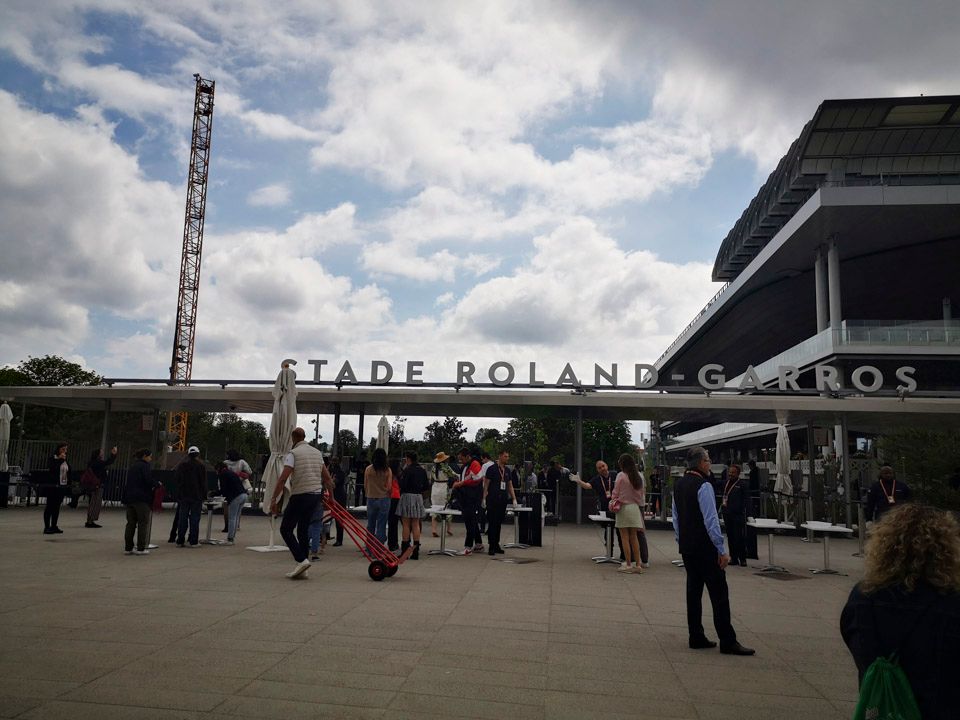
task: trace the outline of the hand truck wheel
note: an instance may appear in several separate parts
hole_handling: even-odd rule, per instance
[[[371,579],[375,581],[382,581],[387,576],[388,570],[388,566],[383,562],[379,560],[373,560],[368,567],[368,574]]]
[[[393,577],[397,572],[399,567],[397,564],[392,566],[388,566],[386,572],[386,577]]]

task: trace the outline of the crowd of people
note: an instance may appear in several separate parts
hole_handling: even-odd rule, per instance
[[[960,670],[960,653],[955,652],[960,634],[960,525],[950,513],[912,502],[912,491],[885,465],[866,495],[865,512],[870,528],[863,580],[853,588],[840,619],[841,634],[855,661],[862,683],[880,662],[901,666],[923,718],[953,718],[960,699],[960,686],[950,681]],[[461,512],[465,534],[462,555],[504,553],[499,537],[508,505],[517,502],[517,493],[564,477],[560,466],[550,480],[541,481],[530,464],[511,466],[505,449],[493,458],[465,447],[458,451],[455,463],[442,451],[424,468],[413,451],[392,467],[384,450],[377,449],[362,474],[369,533],[387,545],[393,517],[401,532],[398,551],[413,561],[419,559],[423,518],[430,513],[425,498],[434,506],[454,507]],[[720,483],[714,481],[709,453],[702,447],[687,452],[685,473],[674,482],[671,509],[675,537],[686,575],[686,602],[689,648],[698,650],[718,647],[725,654],[752,655],[755,651],[740,644],[732,622],[725,567],[746,564],[745,525],[752,493],[737,464],[730,465]],[[322,551],[332,527],[322,499],[327,492],[340,504],[347,504],[347,481],[338,457],[325,461],[320,451],[305,442],[303,429],[297,428],[268,506],[275,514],[285,484],[291,493],[282,511],[280,533],[297,563],[289,578],[303,577]],[[604,460],[596,462],[596,475],[587,482],[572,474],[571,479],[595,495],[598,512],[614,516],[621,556],[620,572],[641,573],[650,564],[645,525],[647,494],[643,475],[632,454],[620,456],[615,477]],[[138,450],[124,485],[123,503],[126,507],[124,553],[147,555],[152,511],[166,491],[153,475],[151,450]],[[173,473],[177,504],[169,540],[180,547],[198,547],[200,506],[208,498],[207,467],[194,446]],[[226,544],[234,543],[243,507],[250,497],[252,469],[234,450],[215,466],[219,493],[224,497]],[[51,482],[43,514],[45,534],[60,534],[59,510],[69,491],[68,445],[59,443],[49,464]],[[91,499],[85,527],[97,529],[107,468],[118,458],[114,447],[107,456],[99,450],[91,455],[82,481]],[[705,587],[709,595],[717,641],[709,639],[702,624],[702,596]],[[343,529],[338,523],[335,546],[343,545]],[[727,536],[725,543],[719,522],[722,515]],[[439,534],[434,515],[431,534]]]

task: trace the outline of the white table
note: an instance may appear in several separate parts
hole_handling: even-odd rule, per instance
[[[757,530],[766,532],[768,539],[768,561],[767,565],[760,568],[761,573],[786,573],[790,572],[786,568],[775,564],[773,539],[775,530],[795,530],[795,525],[788,523],[783,523],[776,519],[764,518],[755,518],[746,522],[747,526],[753,527]]]
[[[503,546],[506,549],[510,548],[519,549],[528,549],[529,545],[520,542],[519,519],[521,513],[526,512],[532,512],[532,508],[520,506],[507,506],[507,513],[513,514],[514,522],[515,538],[513,543],[508,543]]]
[[[809,570],[814,574],[827,574],[846,575],[844,574],[830,568],[829,560],[830,540],[830,534],[847,535],[853,534],[853,530],[844,526],[836,525],[827,522],[819,521],[810,521],[801,525],[802,528],[823,534],[824,564],[824,568],[810,568]]]
[[[445,508],[438,508],[434,506],[427,511],[428,512],[439,516],[441,521],[440,538],[440,549],[432,549],[428,551],[428,555],[439,555],[456,556],[460,554],[456,551],[445,547],[447,522],[453,517],[462,515],[462,511]]]
[[[212,529],[213,513],[216,508],[221,507],[225,499],[221,495],[202,501],[207,511],[207,520],[206,537],[199,543],[213,545],[221,545],[225,542],[212,538]]]
[[[620,561],[613,557],[613,534],[615,531],[615,517],[611,517],[605,514],[601,515],[589,515],[588,518],[602,526],[605,534],[607,554],[602,556],[596,556],[591,559],[597,564],[610,563],[614,563],[619,564]]]

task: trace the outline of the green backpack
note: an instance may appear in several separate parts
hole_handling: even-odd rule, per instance
[[[866,670],[860,690],[859,700],[853,716],[853,720],[922,720],[911,686],[894,653],[888,657],[878,657]]]
[[[866,670],[860,688],[859,700],[853,716],[853,720],[922,720],[911,685],[899,662],[899,655],[924,616],[933,604],[932,602],[920,610],[908,629],[902,636],[899,644],[895,651],[886,657],[881,656],[875,659]],[[871,605],[873,620],[879,636],[880,626],[876,618],[876,606]]]

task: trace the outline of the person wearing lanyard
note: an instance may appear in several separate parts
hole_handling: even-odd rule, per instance
[[[488,554],[492,556],[496,554],[503,554],[504,551],[500,545],[501,530],[507,506],[507,498],[510,497],[515,506],[517,501],[512,480],[512,471],[505,466],[509,459],[509,453],[505,450],[501,450],[498,456],[497,462],[488,467],[483,482],[483,497],[486,503],[488,523]]]
[[[746,515],[748,492],[745,483],[740,481],[741,467],[735,463],[729,466],[722,496],[722,513],[728,541],[731,560],[729,565],[747,566],[746,555]]]
[[[598,512],[606,514],[609,510],[609,505],[614,483],[614,477],[610,475],[608,466],[602,459],[596,462],[597,475],[588,482],[572,477],[584,490],[591,490],[595,493]],[[614,528],[613,532],[616,538],[618,547],[620,551],[620,559],[624,561],[624,554],[620,535]]]
[[[904,482],[896,480],[894,470],[890,465],[883,465],[879,471],[879,479],[869,488],[866,507],[864,508],[866,521],[871,522],[879,520],[884,513],[898,503],[911,501],[912,491]]]
[[[458,498],[466,531],[465,535],[463,555],[469,555],[473,552],[480,552],[484,549],[478,523],[478,513],[481,501],[483,477],[479,460],[471,456],[470,448],[464,447],[458,453],[458,462],[461,467],[460,479],[454,482],[452,486],[453,490],[458,491]]]

